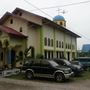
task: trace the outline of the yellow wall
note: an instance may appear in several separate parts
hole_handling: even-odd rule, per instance
[[[40,29],[38,28],[32,28],[28,27],[28,32],[27,37],[28,35],[27,43],[27,47],[32,46],[35,48],[35,57],[39,52],[40,54]]]
[[[70,55],[70,59],[72,59],[72,52],[75,52],[76,54],[76,46],[77,42],[76,44],[76,38],[70,35],[65,32],[62,31],[58,29],[55,29],[47,25],[43,25],[43,35],[44,37],[43,38],[47,37],[48,40],[48,38],[53,39],[54,44],[53,47],[47,45],[46,47],[44,44],[44,50],[46,50],[51,51],[51,50],[55,52],[57,51],[61,51],[64,52],[65,57],[68,58],[67,54],[69,51]],[[63,42],[64,45],[62,49],[62,46],[61,49],[60,47],[56,47],[56,41],[60,41],[62,43]],[[71,46],[71,48],[67,49],[69,48],[66,49],[66,44],[72,45]],[[73,44],[75,48],[73,49],[72,50],[72,46]],[[55,57],[57,56],[55,55],[54,55]],[[62,45],[61,43],[61,47]],[[48,41],[47,40],[47,42],[48,42]]]
[[[20,17],[24,18],[29,21],[33,22],[37,24],[42,25],[42,18],[39,17],[31,13],[28,13],[22,12],[22,16],[20,16]],[[19,17],[19,13],[20,13],[19,11],[17,14]]]
[[[28,25],[27,21],[20,19],[12,17],[11,17],[7,20],[5,20],[7,21],[3,24],[14,29],[19,32],[20,32],[20,28],[21,26],[22,28],[22,32],[20,33],[22,33],[27,36],[27,25]],[[10,23],[10,20],[13,19],[13,24]]]
[[[43,25],[43,41],[46,36],[48,40],[48,38],[55,40],[54,39],[54,29],[51,27],[47,25]],[[54,45],[53,47],[47,46],[44,45],[44,49],[54,50]]]

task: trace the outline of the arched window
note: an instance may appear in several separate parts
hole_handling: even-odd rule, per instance
[[[59,41],[59,48],[61,48],[61,41]]]
[[[60,25],[63,25],[63,22],[60,22]]]
[[[11,19],[10,22],[10,24],[13,24],[13,19]]]
[[[44,41],[44,45],[47,46],[47,38],[45,36]]]
[[[50,46],[50,38],[48,38],[48,46]]]
[[[20,11],[19,16],[22,16],[22,12],[21,13]]]
[[[22,32],[22,28],[21,26],[19,31]]]
[[[56,42],[56,47],[58,47],[58,39]]]
[[[68,49],[70,49],[69,44],[68,45]]]
[[[62,48],[64,48],[64,43],[62,41]]]

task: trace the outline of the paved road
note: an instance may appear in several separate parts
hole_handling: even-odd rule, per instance
[[[24,81],[26,80],[17,80],[4,78],[0,78],[0,90],[90,90],[90,80],[80,81],[75,81],[62,83],[58,83],[51,81],[36,80],[28,81],[29,80]]]

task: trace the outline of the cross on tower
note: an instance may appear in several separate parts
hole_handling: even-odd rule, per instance
[[[61,11],[62,9],[57,8],[59,9],[56,11],[58,11],[58,15],[61,13],[65,14],[67,12],[65,10]]]
[[[58,16],[60,13],[61,9],[58,8],[57,12],[58,10]]]

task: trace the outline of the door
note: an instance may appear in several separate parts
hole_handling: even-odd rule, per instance
[[[67,52],[67,58],[69,62],[70,60],[70,52]]]
[[[52,75],[54,71],[54,70],[48,61],[44,60],[41,62],[41,74],[48,76],[48,75]]]
[[[16,54],[14,50],[12,48],[11,53],[11,67],[14,68],[15,66],[15,60]]]

